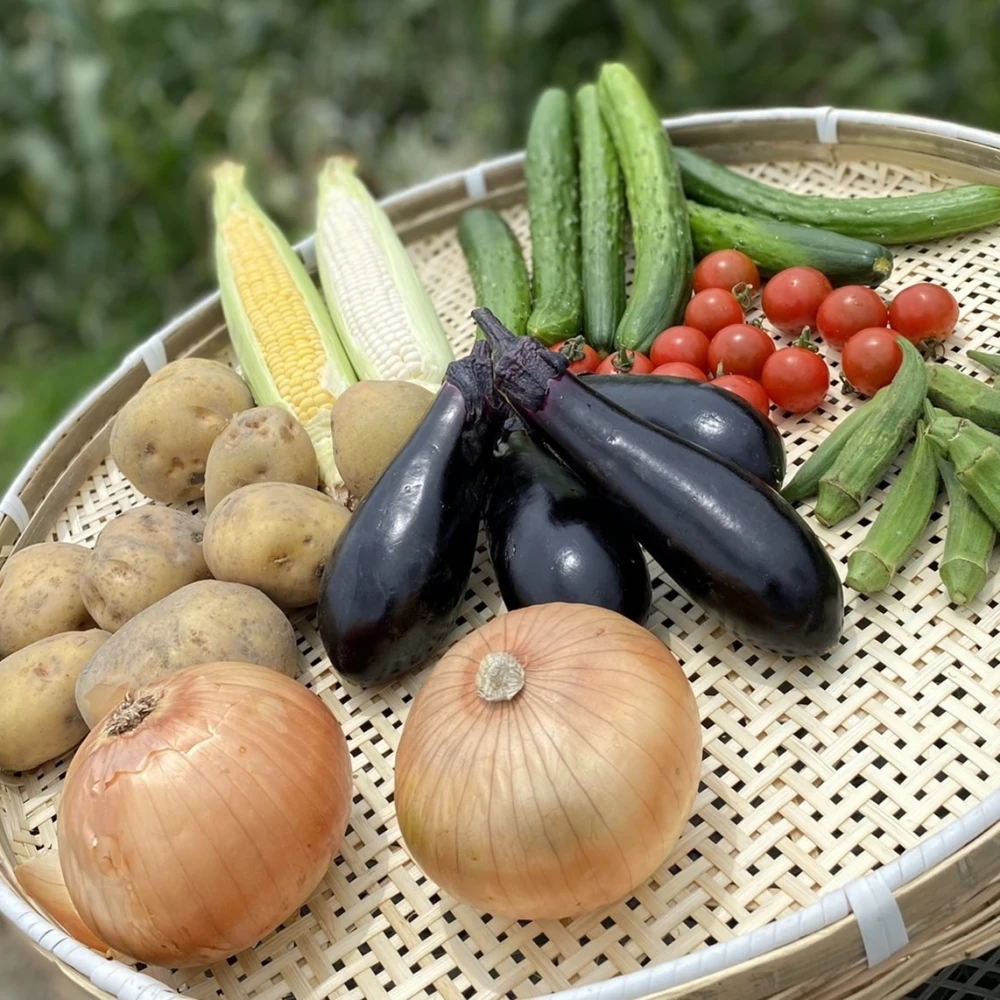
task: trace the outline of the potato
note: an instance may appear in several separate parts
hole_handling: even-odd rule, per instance
[[[298,671],[298,654],[294,630],[285,616],[266,596],[250,586],[207,580],[187,585],[138,614],[111,637],[86,666],[76,683],[76,702],[86,723],[92,726],[117,705],[129,690],[149,683],[165,675],[197,664],[218,661],[246,662],[274,668],[290,676]]]
[[[317,602],[320,579],[335,542],[351,515],[346,509],[324,494],[296,484],[260,483],[245,486],[224,497],[208,519],[203,549],[209,568],[215,578],[257,587],[281,607],[294,608]]]
[[[92,557],[80,577],[80,591],[87,610],[102,628],[114,632],[141,611],[182,587],[210,576],[203,552],[204,522],[195,516],[165,507],[149,505],[125,512],[107,525],[99,535]]]
[[[0,661],[0,768],[15,771],[29,770],[68,751],[84,738],[89,728],[78,711],[75,696],[77,679],[87,664],[110,636],[106,631],[92,629],[87,631],[65,632],[39,640]]]
[[[12,555],[0,570],[0,659],[40,639],[63,632],[94,628],[94,623],[83,602],[79,586],[81,573],[92,558],[91,550],[85,546],[67,543],[51,542],[32,545]]]
[[[212,445],[206,464],[205,497],[207,512],[211,512],[223,497],[241,487],[257,482],[280,482],[295,483],[315,489],[318,485],[318,466],[314,446],[301,424],[285,409],[275,406],[252,408],[235,415]]]
[[[120,469],[140,492],[152,499],[170,503],[197,499],[204,495],[205,464],[212,444],[233,414],[254,405],[250,391],[239,375],[220,363],[203,359],[183,359],[169,364],[153,375],[119,412],[112,430],[110,448],[112,456]]]
[[[353,384],[336,400],[331,414],[334,455],[335,462],[351,494],[360,498],[366,494],[382,474],[422,420],[435,398],[433,393],[410,381],[364,381]]]

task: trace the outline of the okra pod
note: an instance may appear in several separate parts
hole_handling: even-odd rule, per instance
[[[788,502],[795,502],[809,498],[817,493],[821,479],[830,469],[836,459],[854,435],[869,418],[886,389],[881,389],[869,403],[853,410],[846,418],[842,419],[820,445],[796,471],[792,479],[781,490],[782,495]]]
[[[953,604],[965,605],[977,596],[985,584],[989,571],[989,559],[994,547],[996,534],[993,525],[957,477],[954,466],[949,460],[938,457],[938,466],[947,491],[949,503],[949,512],[945,535],[944,553],[940,565],[940,575]]]
[[[896,337],[904,356],[901,367],[882,398],[874,406],[873,412],[836,458],[831,468],[820,480],[815,516],[826,526],[831,526],[857,511],[911,435],[926,397],[927,383],[926,367],[918,349],[903,337]]]
[[[928,439],[925,426],[922,421],[918,426],[914,445],[881,509],[864,540],[849,556],[846,584],[862,594],[871,594],[886,589],[899,566],[911,551],[926,526],[935,505],[939,482],[934,448]]]
[[[955,416],[967,418],[990,430],[1000,431],[1000,394],[988,384],[945,364],[933,364],[928,366],[928,399],[936,406],[944,409]]]
[[[967,353],[968,357],[975,361],[989,371],[995,374],[1000,374],[1000,354],[993,353],[975,350],[969,350]]]
[[[996,529],[1000,531],[1000,437],[964,418],[958,418],[935,408],[933,421],[930,425],[928,437],[941,454],[949,458],[953,464],[958,481],[963,485]]]

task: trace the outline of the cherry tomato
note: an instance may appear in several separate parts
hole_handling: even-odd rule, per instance
[[[647,356],[633,350],[624,348],[607,357],[595,371],[599,374],[647,374],[653,371],[654,365]]]
[[[957,322],[959,309],[957,301],[949,291],[941,286],[929,283],[921,283],[904,289],[895,296],[889,308],[889,325],[900,334],[917,345],[929,340],[944,340],[954,331]]]
[[[551,350],[563,354],[570,362],[568,369],[573,374],[595,372],[600,364],[600,357],[594,349],[586,344],[582,336],[577,336],[551,346]]]
[[[902,350],[896,340],[896,331],[882,327],[874,327],[860,331],[850,338],[844,348],[841,361],[843,373],[848,382],[861,393],[871,396],[892,381],[903,360]]]
[[[708,376],[704,371],[694,365],[680,361],[673,361],[658,366],[650,374],[655,375],[661,375],[670,376],[702,382],[708,382]]]
[[[823,401],[829,388],[830,374],[827,362],[814,351],[798,345],[777,350],[765,363],[761,379],[763,386],[774,403],[779,407],[793,413],[805,413],[814,409]]]
[[[710,339],[723,327],[742,322],[744,318],[743,308],[731,291],[715,288],[709,288],[695,294],[688,304],[685,313],[685,324],[701,331]]]
[[[769,320],[780,332],[797,337],[805,327],[815,327],[817,312],[822,302],[832,292],[832,286],[827,278],[816,269],[806,266],[795,266],[781,271],[767,282],[762,293],[761,307]]]
[[[760,288],[760,275],[757,267],[752,259],[740,251],[733,249],[726,249],[711,252],[697,264],[693,276],[693,288],[696,293],[709,288],[719,288],[731,291],[738,296],[744,291],[748,296]]]
[[[835,289],[824,299],[817,312],[816,327],[826,343],[840,351],[851,337],[859,331],[876,327],[885,327],[888,321],[888,309],[879,295],[870,288],[858,285],[850,285]]]
[[[740,374],[759,381],[763,366],[768,357],[775,352],[775,343],[767,333],[759,327],[747,324],[735,324],[725,327],[719,331],[710,343],[708,357],[710,372],[717,374]]]
[[[708,360],[709,339],[702,331],[691,326],[674,326],[663,331],[654,341],[649,356],[655,367],[674,362],[683,362],[708,372]]]
[[[770,401],[766,391],[760,382],[742,375],[723,375],[713,380],[711,385],[738,395],[766,417],[770,415]]]

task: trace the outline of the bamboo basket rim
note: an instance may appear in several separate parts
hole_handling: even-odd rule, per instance
[[[976,885],[1000,875],[1000,790],[895,859],[842,888],[824,892],[818,902],[760,928],[669,961],[610,979],[548,995],[559,1000],[680,1000],[722,976],[752,972],[756,980],[824,938],[837,938],[841,965],[864,957],[870,969],[906,953],[912,934],[924,929],[935,913],[951,911],[974,894]],[[707,112],[667,118],[663,122],[676,144],[711,150],[728,162],[762,160],[762,149],[772,150],[767,159],[877,159],[944,168],[955,178],[1000,182],[1000,134],[931,118],[821,106]],[[78,401],[36,449],[0,501],[0,544],[16,551],[27,538],[35,518],[45,513],[42,502],[24,498],[45,466],[65,458],[59,446],[109,390],[130,381],[137,387],[176,354],[167,350],[186,332],[179,354],[194,353],[216,325],[197,324],[219,310],[219,292],[206,295],[125,356],[116,369]],[[164,1000],[181,995],[149,976],[80,945],[33,908],[5,878],[0,879],[0,912],[77,979],[107,995],[135,1000]],[[405,238],[418,234],[422,216],[445,207],[459,211],[484,198],[499,195],[519,183],[524,154],[518,151],[417,184],[380,201]],[[308,267],[315,268],[312,236],[295,246]],[[202,336],[190,341],[190,326],[195,325]]]

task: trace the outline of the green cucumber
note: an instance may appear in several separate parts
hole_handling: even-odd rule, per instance
[[[688,149],[676,149],[686,194],[694,200],[733,212],[768,217],[787,222],[813,226],[857,238],[885,244],[912,243],[965,233],[1000,221],[1000,187],[985,185],[966,185],[924,194],[871,198],[832,198],[791,193],[743,176]]]
[[[815,512],[817,519],[829,528],[857,511],[910,436],[926,400],[927,378],[926,368],[918,350],[904,338],[896,337],[903,353],[903,361],[887,392],[870,405],[873,411],[837,457],[828,473],[821,478]]]
[[[596,86],[588,83],[577,92],[575,100],[576,129],[579,141],[579,160],[583,312],[585,339],[597,351],[613,350],[615,333],[625,307],[624,234],[625,209],[621,173],[612,139],[601,117]]]
[[[646,352],[659,332],[679,321],[689,299],[693,269],[693,254],[688,215],[679,172],[669,140],[657,114],[638,80],[625,65],[613,63],[602,66],[597,85],[600,110],[612,137],[623,172],[635,254],[635,270],[631,294],[616,333],[615,346]]]
[[[551,87],[540,96],[533,113],[526,143],[525,165],[532,244],[532,271],[534,306],[527,323],[527,333],[550,345],[573,336],[580,331],[582,322],[579,204],[579,188],[571,99],[565,90]]]
[[[467,262],[473,283],[477,305],[488,309],[511,331],[519,336],[524,335],[531,308],[531,296],[528,276],[520,244],[508,225],[496,211],[488,208],[476,207],[463,212],[458,229],[458,238]]]
[[[791,266],[806,265],[821,271],[834,285],[849,284],[878,285],[891,274],[893,263],[892,253],[881,245],[816,228],[739,214],[689,201],[688,209],[695,256],[701,258],[716,250],[734,248],[748,255],[757,265],[762,274],[769,276]]]

